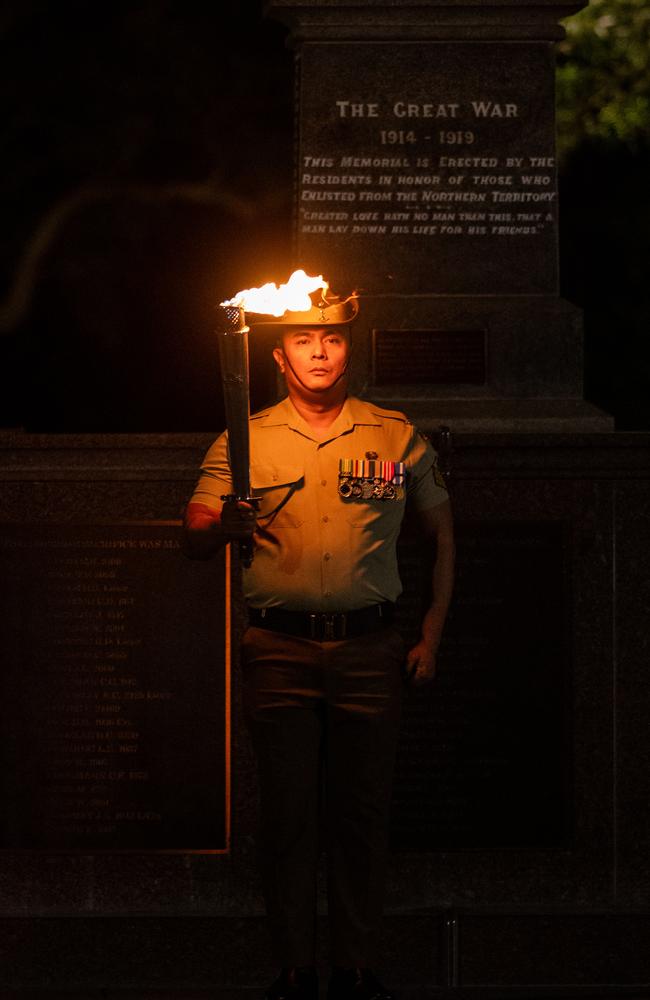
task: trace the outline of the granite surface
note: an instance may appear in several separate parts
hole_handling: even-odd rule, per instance
[[[396,948],[386,950],[388,965],[407,980],[410,968],[420,984],[446,982],[443,909],[494,912],[499,907],[534,916],[548,909],[552,914],[610,914],[619,935],[632,926],[624,914],[648,910],[647,851],[647,728],[645,724],[645,669],[648,647],[645,582],[649,540],[644,527],[649,498],[650,440],[646,434],[518,434],[452,433],[451,490],[458,523],[499,526],[548,524],[561,530],[562,565],[567,591],[562,603],[569,667],[563,699],[569,726],[550,738],[561,751],[567,781],[570,838],[559,847],[480,846],[397,853],[390,866],[388,916]],[[263,982],[266,972],[261,898],[255,866],[256,780],[249,741],[238,719],[238,672],[233,671],[233,759],[232,842],[230,854],[66,854],[47,852],[4,852],[0,858],[0,895],[5,921],[4,949],[15,972],[4,983],[62,984],[71,967],[86,985],[119,981],[125,988],[136,981],[139,968],[151,986],[164,985],[163,973],[150,978],[164,944],[179,951],[173,972],[179,984]],[[137,437],[11,435],[0,434],[1,521],[15,523],[84,523],[117,518],[174,519],[191,489],[198,463],[213,434]],[[468,983],[494,975],[470,923],[457,942]],[[607,922],[584,924],[584,942],[574,954],[594,955],[594,969],[608,967],[597,959],[598,926],[610,935]],[[509,982],[518,982],[536,966],[521,959]],[[234,943],[245,925],[251,928],[245,955]],[[235,601],[235,640],[244,623],[244,607]],[[544,935],[551,947],[561,925],[554,920]],[[246,956],[253,942],[259,959],[253,970]],[[88,947],[91,958],[74,963],[79,946]],[[535,579],[521,583],[535,601]],[[425,428],[435,433],[438,425],[430,412]],[[632,983],[626,965],[619,973],[620,982]],[[577,982],[568,958],[566,982]],[[123,957],[110,967],[113,946]],[[172,976],[166,958],[159,968]],[[209,564],[196,569],[209,578]],[[498,919],[489,932],[498,936]]]
[[[635,483],[616,487],[612,501],[616,534],[616,567],[614,583],[616,617],[615,624],[614,698],[616,733],[615,825],[617,840],[616,868],[614,874],[618,894],[639,906],[647,905],[650,886],[650,744],[648,738],[650,711],[650,688],[647,669],[650,662],[650,638],[644,627],[639,629],[639,622],[646,619],[650,605],[650,543],[649,498],[643,484]]]

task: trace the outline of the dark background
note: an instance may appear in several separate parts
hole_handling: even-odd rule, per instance
[[[205,4],[155,0],[92,7],[72,0],[57,3],[10,0],[3,5],[0,67],[4,110],[0,197],[3,236],[0,263],[0,427],[49,432],[213,431],[224,425],[214,329],[216,303],[243,287],[286,278],[290,268],[292,175],[293,60],[282,25],[263,17],[261,1]],[[614,414],[619,429],[647,429],[650,425],[649,280],[648,142],[627,143],[585,136],[565,151],[560,172],[562,293],[586,309],[586,397]],[[267,388],[255,358],[252,406],[261,405]]]

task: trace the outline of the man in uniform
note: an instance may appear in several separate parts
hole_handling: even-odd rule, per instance
[[[431,447],[401,413],[385,410],[347,394],[347,375],[350,352],[349,325],[358,310],[355,298],[313,307],[305,313],[286,313],[277,321],[280,338],[272,354],[286,380],[287,398],[250,418],[251,487],[259,508],[220,500],[232,490],[226,433],[208,451],[185,520],[187,554],[205,559],[230,540],[254,538],[254,559],[242,578],[251,621],[242,643],[244,710],[258,759],[260,777],[262,873],[273,946],[282,973],[267,991],[267,1000],[317,1000],[318,988],[315,966],[316,872],[322,837],[326,851],[332,972],[328,1000],[389,1000],[390,995],[371,971],[377,956],[392,774],[398,731],[402,680],[420,685],[433,679],[438,645],[451,594],[453,571],[453,535],[449,499]],[[407,502],[419,516],[423,540],[435,551],[431,604],[423,618],[420,642],[407,652],[391,623],[393,605],[401,590],[396,561],[396,545]]]

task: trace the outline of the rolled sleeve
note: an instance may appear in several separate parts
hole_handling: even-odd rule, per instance
[[[228,437],[226,431],[215,441],[206,454],[201,466],[200,475],[190,502],[202,503],[210,507],[220,509],[222,505],[221,497],[232,492],[232,479],[228,455]]]
[[[435,507],[448,500],[449,496],[442,474],[438,466],[438,456],[428,440],[423,437],[414,427],[410,453],[410,473],[408,489],[408,501],[418,510],[425,510]]]

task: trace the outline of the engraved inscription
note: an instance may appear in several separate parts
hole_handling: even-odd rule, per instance
[[[557,177],[551,95],[531,81],[552,78],[546,55],[530,46],[490,46],[490,62],[480,60],[480,45],[445,44],[392,45],[389,51],[370,44],[364,47],[365,58],[351,79],[347,62],[352,56],[344,47],[312,47],[305,58],[300,147],[298,151],[298,240],[301,259],[317,261],[335,276],[347,269],[373,289],[367,247],[375,264],[373,277],[385,276],[394,291],[425,289],[449,293],[479,291],[490,280],[488,292],[496,292],[493,254],[512,254],[513,263],[526,254],[526,267],[500,268],[503,288],[515,291],[551,291],[555,286],[554,258],[557,233]]]

